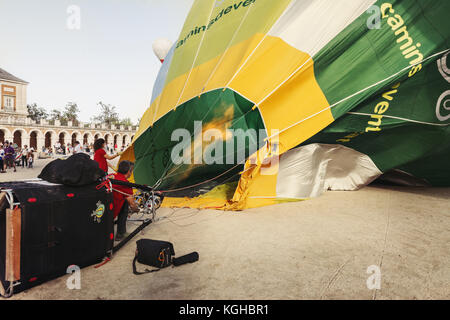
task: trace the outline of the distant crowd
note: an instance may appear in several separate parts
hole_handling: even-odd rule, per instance
[[[66,144],[58,142],[52,147],[44,147],[42,148],[42,152],[46,155],[51,157],[55,155],[70,155],[83,152],[91,155],[94,153],[91,151],[93,147],[93,144],[89,144],[85,143],[84,145],[81,145],[79,141],[76,141],[73,145],[69,144],[65,145]]]
[[[78,153],[85,153],[93,156],[95,151],[93,143],[85,143],[82,145],[79,141],[75,141],[73,145],[69,143],[67,145],[63,143],[58,142],[52,147],[43,147],[42,152],[46,155],[51,157],[55,155],[70,155]],[[117,151],[123,151],[126,147],[123,145],[120,149],[116,143],[114,146],[106,146],[105,148],[108,153],[112,154]]]
[[[30,149],[26,144],[21,148],[16,145],[18,144],[10,143],[9,141],[5,141],[4,145],[0,143],[0,173],[6,173],[8,169],[13,169],[16,173],[17,167],[28,168],[33,168],[35,150],[31,147]]]
[[[35,160],[35,156],[37,152],[33,147],[29,147],[26,145],[19,147],[16,143],[5,141],[4,144],[0,143],[0,173],[5,173],[9,170],[16,172],[18,167],[27,168],[32,168]],[[85,153],[93,157],[95,153],[95,144],[90,144],[86,143],[82,145],[77,141],[72,145],[58,142],[52,147],[43,147],[41,151],[44,156],[51,157],[56,155],[69,156],[78,153]],[[112,155],[117,152],[122,152],[127,147],[123,145],[119,148],[117,144],[113,146],[109,146],[103,141],[103,147],[106,154],[110,154]]]

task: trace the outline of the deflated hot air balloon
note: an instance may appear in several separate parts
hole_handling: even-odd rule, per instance
[[[168,194],[164,205],[237,210],[318,196],[326,190],[357,190],[383,175],[417,185],[450,186],[450,60],[449,56],[450,40],[450,2],[430,0],[343,0],[339,1],[319,0],[245,0],[196,0],[193,5],[179,38],[168,54],[156,82],[150,107],[145,113],[131,146],[122,157],[136,162],[134,178],[137,183],[150,185]]]

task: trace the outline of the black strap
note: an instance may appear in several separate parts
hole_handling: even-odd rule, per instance
[[[114,185],[118,185],[125,186],[138,189],[142,191],[146,191],[150,192],[154,190],[148,186],[136,184],[124,181],[113,179],[109,179],[112,184]]]
[[[132,232],[128,237],[124,239],[118,244],[113,248],[113,253],[115,253],[120,249],[134,237],[141,231],[153,222],[150,219],[145,221],[142,224]]]
[[[145,269],[145,271],[143,272],[138,272],[136,268],[136,265],[137,257],[136,255],[133,261],[133,272],[135,275],[139,275],[155,272],[159,271],[162,269],[157,269],[151,270]]]

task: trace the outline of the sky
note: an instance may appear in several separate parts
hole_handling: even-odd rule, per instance
[[[152,51],[152,43],[159,38],[166,38],[175,43],[194,0],[13,0],[0,0],[0,67],[29,83],[27,104],[36,103],[47,110],[62,109],[69,102],[76,102],[81,110],[80,120],[87,122],[100,111],[97,103],[101,101],[115,106],[121,118],[129,118],[136,123],[149,106],[154,82],[161,64]]]

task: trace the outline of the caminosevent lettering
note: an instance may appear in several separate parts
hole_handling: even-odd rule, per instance
[[[420,42],[414,45],[414,40],[410,35],[403,19],[401,15],[396,14],[392,4],[388,3],[384,3],[381,7],[382,18],[387,20],[386,22],[391,28],[397,38],[396,42],[401,46],[399,48],[404,58],[407,59],[412,67],[408,75],[409,78],[413,76],[422,69],[422,62],[424,57],[418,48],[422,47]],[[394,99],[401,84],[400,82],[391,87],[391,90],[382,94],[384,100],[376,105],[374,109],[374,114],[372,115],[365,132],[376,132],[381,131],[381,127],[383,115],[389,108],[391,103]]]
[[[217,22],[222,18],[229,14],[230,13],[234,10],[236,11],[242,8],[248,7],[251,4],[256,2],[256,0],[247,0],[243,1],[237,2],[232,5],[222,9],[216,17],[209,22],[207,26],[205,25],[201,26],[197,26],[190,31],[185,37],[184,39],[178,41],[176,48],[178,48],[185,44],[190,38],[208,30]]]
[[[423,68],[421,62],[422,62],[424,57],[418,48],[421,48],[421,43],[416,43],[414,46],[414,42],[412,38],[409,34],[408,29],[401,15],[396,14],[391,17],[387,12],[391,14],[395,14],[395,11],[390,3],[384,3],[381,7],[382,18],[384,19],[388,18],[387,23],[391,28],[394,33],[398,38],[396,41],[397,43],[401,44],[400,49],[405,59],[409,60],[409,64],[413,66],[409,74],[410,78]]]
[[[390,105],[389,104],[390,102],[394,100],[394,95],[398,92],[397,88],[398,89],[400,85],[400,83],[398,83],[391,87],[392,90],[384,93],[383,94],[382,96],[385,100],[379,103],[375,106],[374,111],[375,114],[371,116],[371,119],[375,119],[368,122],[368,127],[366,128],[366,132],[373,131],[381,131],[381,128],[380,128],[383,115],[388,109]]]
[[[397,38],[396,42],[402,55],[409,63],[412,66],[407,77],[411,78],[422,69],[422,62],[424,57],[419,48],[421,47],[421,43],[414,44],[414,40],[410,35],[404,20],[401,15],[397,14],[391,3],[385,3],[381,5],[381,10],[382,18],[386,20],[387,25],[391,28]],[[397,93],[401,83],[399,82],[391,87],[390,90],[382,94],[383,101],[379,102],[374,109],[374,113],[368,123],[368,125],[364,132],[355,132],[337,140],[337,142],[346,143],[363,134],[369,132],[378,132],[382,130],[381,127],[383,115],[389,108]]]

